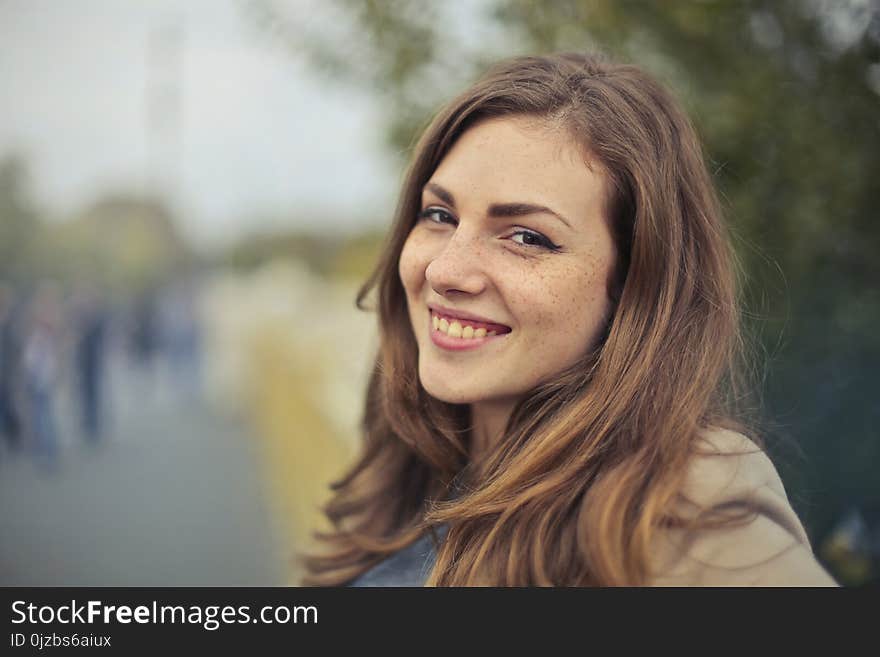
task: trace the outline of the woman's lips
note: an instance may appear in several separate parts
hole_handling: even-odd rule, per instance
[[[429,310],[428,329],[432,342],[439,347],[451,351],[462,351],[476,349],[492,341],[503,338],[506,334],[511,332],[510,328],[502,325],[465,320],[440,314]]]

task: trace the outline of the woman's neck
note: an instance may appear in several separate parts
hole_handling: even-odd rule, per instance
[[[501,439],[511,414],[516,404],[516,400],[504,400],[471,403],[471,428],[470,462],[480,461]]]

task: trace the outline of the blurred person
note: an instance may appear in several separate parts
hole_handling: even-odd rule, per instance
[[[159,338],[156,294],[154,290],[147,290],[138,295],[135,300],[131,318],[131,354],[137,363],[146,368],[151,368],[155,356],[159,347]]]
[[[49,470],[56,470],[58,463],[58,437],[54,404],[54,399],[60,371],[60,348],[62,303],[59,290],[53,282],[43,282],[37,287],[29,307],[22,359],[22,374],[27,427],[32,450],[37,464]]]
[[[145,394],[152,398],[157,394],[156,370],[161,344],[157,296],[156,290],[148,289],[138,294],[134,299],[127,318],[128,349],[131,361],[135,366],[137,375],[131,379],[134,389],[135,399],[142,399]]]
[[[159,306],[159,314],[164,355],[168,358],[174,387],[185,400],[198,393],[199,387],[199,326],[197,314],[197,295],[192,281],[181,279],[170,286],[162,296]]]
[[[642,70],[591,55],[562,54],[502,61],[437,114],[416,145],[386,247],[375,270],[358,294],[359,308],[376,292],[380,345],[366,395],[361,455],[333,489],[326,513],[333,529],[317,534],[323,548],[306,557],[306,585],[394,585],[836,585],[813,555],[808,537],[757,434],[735,402],[742,399],[742,346],[735,265],[731,245],[696,133],[673,97]]]
[[[10,451],[18,451],[21,443],[21,424],[16,393],[19,379],[20,353],[16,306],[17,301],[15,291],[11,285],[0,282],[0,431]]]
[[[108,317],[108,313],[96,287],[82,285],[74,294],[72,303],[75,322],[75,361],[77,396],[79,404],[81,428],[86,439],[94,443],[100,438],[103,427],[103,406],[104,402],[103,387]]]

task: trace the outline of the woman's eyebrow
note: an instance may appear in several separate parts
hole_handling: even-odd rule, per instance
[[[571,223],[562,215],[548,207],[541,205],[526,203],[514,202],[516,203],[498,203],[490,205],[488,212],[489,216],[494,217],[515,217],[543,213],[551,215],[557,218],[570,228],[572,228]],[[457,208],[453,194],[441,186],[435,183],[430,182],[425,185],[425,188],[433,193],[445,203],[454,209]]]
[[[514,217],[542,213],[552,215],[561,221],[570,228],[572,227],[568,220],[560,214],[545,206],[525,203],[505,203],[501,204],[491,204],[488,214],[493,217]]]
[[[433,193],[445,203],[454,209],[457,207],[452,193],[436,183],[428,182],[424,187]]]

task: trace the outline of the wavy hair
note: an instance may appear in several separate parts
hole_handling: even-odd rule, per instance
[[[702,432],[719,426],[741,430],[734,407],[741,388],[739,363],[742,351],[735,259],[697,136],[684,112],[660,85],[636,67],[614,63],[601,56],[569,53],[504,60],[439,112],[418,141],[404,183],[394,222],[377,266],[356,297],[360,309],[375,292],[381,341],[366,393],[361,454],[345,475],[331,486],[334,494],[324,510],[334,529],[316,535],[325,550],[306,559],[308,586],[345,584],[391,554],[443,525],[447,530],[427,585],[637,585],[649,582],[651,541],[665,527],[687,523],[672,512],[690,460],[698,451]],[[469,461],[470,414],[468,405],[449,404],[430,397],[419,382],[416,345],[397,264],[418,212],[422,188],[460,135],[481,120],[506,116],[525,116],[559,121],[582,148],[603,165],[609,183],[605,207],[617,247],[617,269],[609,291],[614,307],[598,344],[585,358],[526,395],[514,409],[501,440],[480,463]]]

